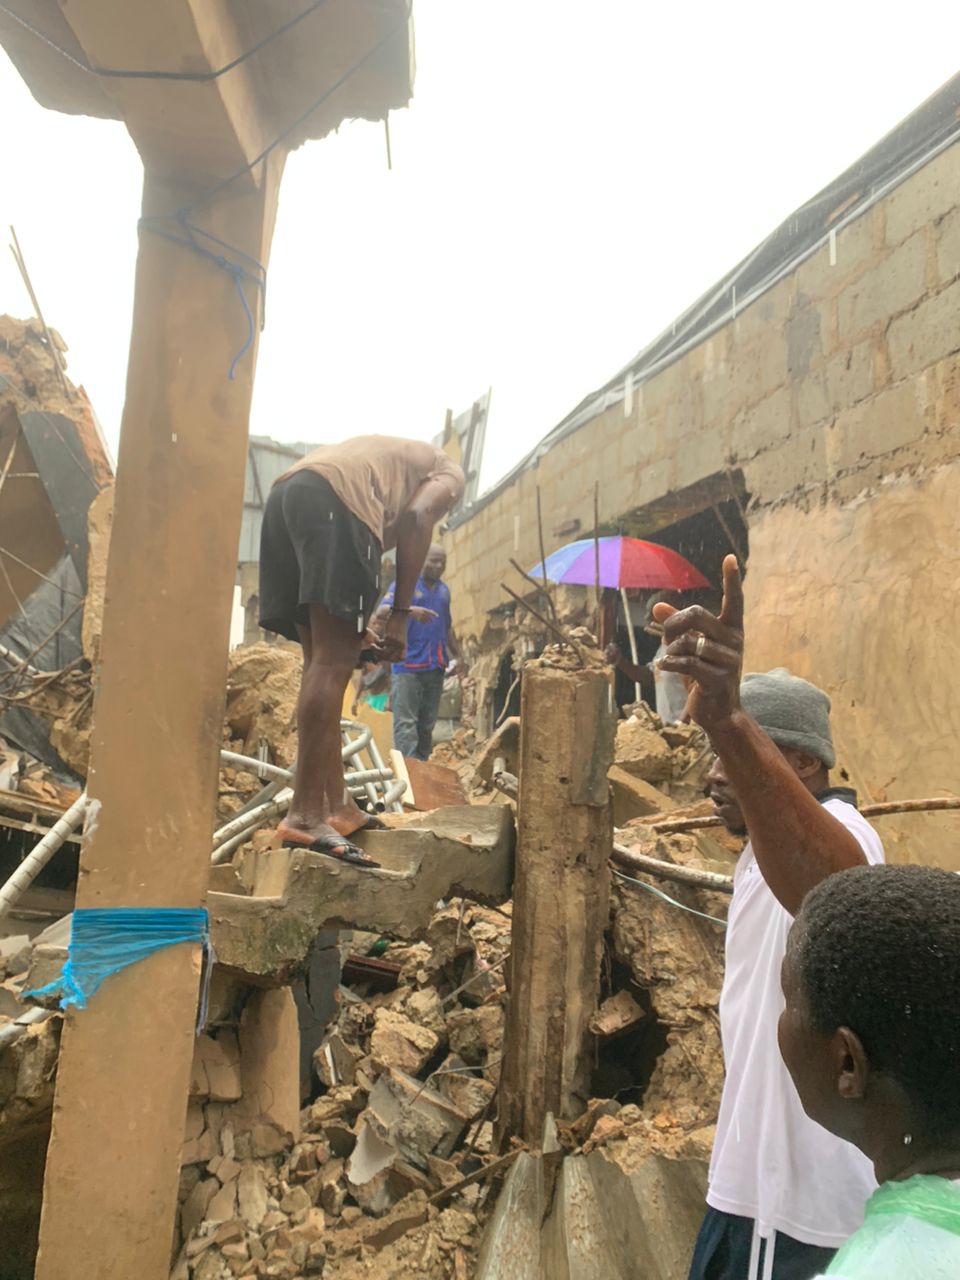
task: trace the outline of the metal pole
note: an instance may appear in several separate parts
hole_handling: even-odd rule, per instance
[[[42,869],[62,846],[69,836],[82,821],[89,805],[88,797],[84,792],[44,836],[0,889],[0,917],[6,914],[16,903]]]
[[[632,661],[635,667],[639,667],[639,659],[635,631],[633,626],[628,597],[626,588],[621,587],[620,591],[627,627]],[[641,685],[636,681],[635,688],[636,702],[641,701]]]

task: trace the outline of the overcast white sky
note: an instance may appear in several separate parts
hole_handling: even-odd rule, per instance
[[[490,385],[494,388],[483,483],[494,482],[591,389],[611,375],[789,213],[853,161],[956,71],[960,8],[953,0],[915,0],[906,8],[849,0],[816,0],[788,11],[765,0],[655,5],[630,0],[414,0],[418,71],[412,107],[391,118],[394,170],[386,171],[383,126],[357,122],[289,158],[270,268],[268,322],[262,340],[251,430],[283,440],[333,440],[369,431],[428,438],[440,431],[447,406],[459,412]],[[69,374],[87,389],[115,452],[128,347],[141,168],[121,125],[60,115],[39,108],[1,53],[0,96],[4,143],[0,225],[14,223],[48,321],[69,343]],[[8,252],[0,253],[0,310],[24,317],[31,308]]]

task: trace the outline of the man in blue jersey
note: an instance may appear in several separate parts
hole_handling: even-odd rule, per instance
[[[446,566],[446,552],[435,543],[430,548],[414,593],[407,636],[407,648],[403,661],[394,664],[391,699],[394,747],[406,757],[426,761],[431,754],[433,730],[436,723],[447,670],[463,675],[464,666],[459,646],[452,627],[449,589],[442,579]],[[393,599],[392,585],[384,597],[377,615],[387,614]]]

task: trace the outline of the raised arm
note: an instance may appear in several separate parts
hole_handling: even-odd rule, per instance
[[[662,668],[694,679],[688,705],[689,716],[704,728],[737,795],[760,871],[779,902],[794,915],[807,892],[827,876],[867,861],[856,838],[809,793],[777,746],[741,706],[739,693],[743,659],[743,601],[740,575],[735,556],[727,556],[723,564],[724,596],[719,618],[698,605],[679,611],[666,604],[656,604],[653,615],[664,625],[665,655],[659,660]]]

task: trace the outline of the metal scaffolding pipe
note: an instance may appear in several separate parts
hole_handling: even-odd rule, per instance
[[[371,737],[371,740],[368,753],[375,768],[381,770],[385,776],[391,779],[391,785],[384,788],[384,805],[386,810],[391,810],[395,812],[402,812],[402,806],[399,802],[399,798],[403,795],[407,788],[406,780],[396,780],[395,771],[390,767],[385,765],[375,738]]]
[[[0,918],[12,908],[43,868],[82,821],[89,805],[88,797],[84,792],[42,838],[0,889]]]
[[[294,776],[293,772],[280,766],[248,757],[231,751],[221,750],[220,757],[222,762],[240,766],[244,769],[251,772],[255,770],[264,776],[288,782],[293,780]]]
[[[54,1011],[39,1006],[35,1006],[27,1010],[15,1020],[0,1027],[0,1046],[11,1043],[24,1034],[29,1026],[46,1020],[53,1016]]]

